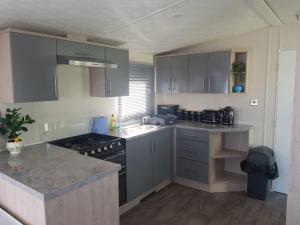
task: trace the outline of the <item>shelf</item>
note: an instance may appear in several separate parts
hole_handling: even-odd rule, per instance
[[[211,187],[211,191],[214,192],[221,192],[240,191],[245,191],[246,189],[247,181],[247,177],[246,175],[238,174],[230,172],[224,171],[221,175],[217,176],[215,180],[212,184]]]
[[[214,183],[231,183],[242,183],[246,182],[247,176],[242,174],[232,173],[233,172],[223,171],[225,172],[216,177]]]
[[[218,159],[221,158],[241,158],[246,157],[247,153],[248,152],[238,151],[240,150],[227,149],[223,149],[223,150],[215,154],[212,158]]]

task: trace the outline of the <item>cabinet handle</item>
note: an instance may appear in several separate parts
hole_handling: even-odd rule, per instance
[[[211,77],[209,77],[208,84],[209,92],[211,92]]]
[[[58,98],[58,88],[57,75],[55,75],[54,78],[54,87],[55,97]]]
[[[111,92],[111,80],[109,79],[107,79],[107,92],[110,96]]]
[[[169,84],[168,89],[171,90],[172,82],[170,77],[169,82]]]
[[[173,90],[176,90],[176,78],[174,78],[173,83]]]
[[[202,81],[203,88],[203,92],[205,92],[205,82],[206,78],[203,78],[203,83]]]

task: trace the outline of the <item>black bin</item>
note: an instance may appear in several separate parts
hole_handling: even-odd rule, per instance
[[[264,146],[261,146],[250,149],[249,153],[246,159],[241,162],[241,170],[248,174],[247,193],[249,197],[261,200],[265,200],[271,181],[278,177],[278,170],[277,165],[275,160],[274,151],[269,148]]]

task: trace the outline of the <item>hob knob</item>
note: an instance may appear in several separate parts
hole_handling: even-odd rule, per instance
[[[107,151],[108,149],[106,145],[104,148],[104,151]]]
[[[121,142],[118,142],[117,145],[118,146],[120,147],[121,146]]]
[[[95,151],[93,150],[92,149],[91,154],[95,154]]]
[[[101,148],[98,148],[97,152],[101,152]]]
[[[111,143],[110,148],[111,149],[113,149],[113,145]]]
[[[89,154],[86,152],[84,152],[84,155],[87,156]]]

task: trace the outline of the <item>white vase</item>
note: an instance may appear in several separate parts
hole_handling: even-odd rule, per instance
[[[21,151],[23,147],[23,142],[21,141],[17,142],[8,142],[7,141],[6,148],[10,153],[12,155],[18,155]]]

